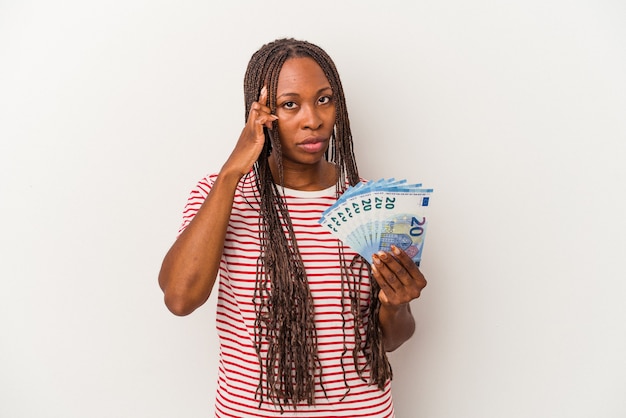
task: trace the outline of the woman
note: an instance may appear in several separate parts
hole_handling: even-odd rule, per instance
[[[191,193],[178,237],[164,259],[159,277],[167,307],[176,315],[188,315],[208,300],[219,272],[217,326],[220,343],[218,390],[215,406],[217,416],[240,417],[302,416],[313,417],[350,416],[389,417],[394,415],[390,384],[392,373],[385,352],[394,350],[411,336],[415,326],[409,302],[419,296],[427,281],[405,252],[395,248],[366,260],[331,236],[316,221],[348,186],[360,181],[354,156],[346,103],[338,72],[330,57],[317,45],[292,39],[280,39],[262,46],[250,59],[244,82],[246,124],[231,154],[219,172],[202,179]]]

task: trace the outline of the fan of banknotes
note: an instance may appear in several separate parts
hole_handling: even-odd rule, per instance
[[[318,222],[344,243],[370,262],[373,254],[381,250],[390,251],[392,244],[402,249],[419,265],[421,259],[427,224],[427,210],[433,189],[425,188],[421,185],[391,178],[373,181],[361,182],[347,189],[334,205],[325,210]]]

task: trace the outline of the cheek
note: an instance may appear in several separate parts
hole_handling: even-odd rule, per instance
[[[280,111],[282,110],[278,108],[275,112],[275,114],[278,118],[277,122],[276,122],[279,128],[280,129],[284,129],[294,124],[294,119],[293,112]]]
[[[293,122],[293,121],[290,120],[280,119],[277,122],[277,127],[278,133],[281,139],[284,138],[289,138],[293,136],[295,130]],[[280,118],[280,115],[278,115],[279,117]]]
[[[334,125],[336,121],[336,106],[332,105],[328,110],[328,121],[332,123],[332,125]]]
[[[326,124],[327,126],[330,125],[330,127],[334,127],[334,126],[336,122],[336,113],[334,108],[330,111],[326,119]]]

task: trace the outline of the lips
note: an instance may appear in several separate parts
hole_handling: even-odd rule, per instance
[[[327,139],[322,137],[311,137],[306,139],[299,143],[298,142],[298,147],[299,147],[308,152],[314,153],[319,152],[325,149],[327,141]]]

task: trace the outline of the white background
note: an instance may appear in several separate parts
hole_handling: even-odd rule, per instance
[[[135,0],[46,2],[0,0],[0,416],[4,418],[203,417],[212,416],[217,350],[213,319],[214,298],[190,316],[178,319],[166,310],[156,280],[161,261],[175,236],[188,192],[200,177],[220,168],[244,125],[242,79],[249,56],[264,43],[284,35],[309,40],[325,48],[335,60],[344,83],[361,171],[365,177],[405,177],[435,188],[422,268],[430,283],[413,307],[417,320],[416,336],[392,355],[397,416],[401,418],[616,418],[626,416],[626,257],[624,193],[626,189],[626,6],[623,1],[543,0],[338,1],[292,2]]]

